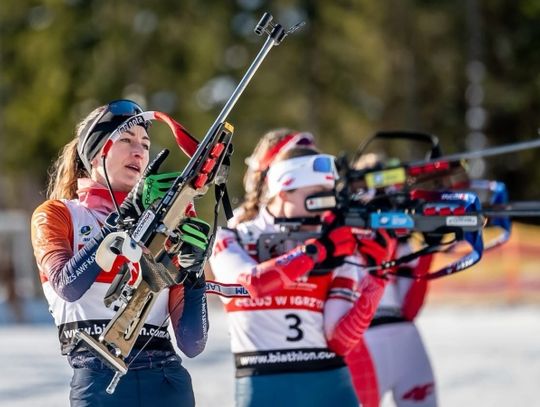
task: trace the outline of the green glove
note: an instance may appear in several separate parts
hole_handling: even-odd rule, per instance
[[[178,262],[181,267],[181,271],[187,274],[183,285],[190,287],[200,287],[204,286],[204,271],[203,266],[206,259],[207,249],[209,242],[209,236],[211,228],[209,224],[198,218],[191,217],[185,219],[178,228],[180,233],[180,239],[182,242],[178,256]]]
[[[180,175],[180,172],[171,172],[169,173],[154,174],[148,175],[145,179],[142,194],[142,203],[145,209],[146,209],[153,203],[157,200],[162,199],[170,188],[175,179]]]
[[[181,240],[186,243],[196,247],[205,252],[208,245],[209,240],[208,235],[210,231],[210,225],[206,222],[198,218],[192,217],[184,219],[184,220],[179,227],[181,234]]]

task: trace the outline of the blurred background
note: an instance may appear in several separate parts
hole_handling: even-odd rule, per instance
[[[29,218],[34,208],[44,200],[48,168],[64,144],[73,138],[76,124],[94,108],[117,98],[132,98],[148,109],[169,113],[201,140],[263,43],[252,31],[263,11],[271,11],[276,21],[288,27],[305,20],[306,25],[269,54],[228,119],[235,126],[234,153],[229,186],[234,206],[242,197],[241,181],[247,157],[263,133],[278,126],[313,131],[320,146],[329,153],[352,152],[366,138],[378,130],[420,130],[438,135],[445,154],[472,150],[538,138],[540,95],[540,0],[361,0],[335,1],[313,0],[157,1],[141,0],[19,0],[0,3],[0,322],[5,327],[22,326],[14,324],[42,322],[55,332],[42,297],[29,241]],[[506,310],[524,306],[536,312],[540,291],[537,218],[515,224],[512,239],[503,248],[485,256],[480,265],[455,276],[434,281],[429,302],[434,306],[503,306]],[[540,200],[540,149],[469,162],[471,176],[506,181],[511,200]],[[174,148],[174,141],[166,127],[157,123],[151,128],[153,153],[164,147]],[[177,151],[168,161],[168,170],[180,170],[187,160]],[[210,202],[201,204],[203,216],[210,217]]]

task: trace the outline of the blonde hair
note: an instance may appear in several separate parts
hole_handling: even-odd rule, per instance
[[[77,179],[91,176],[85,168],[78,154],[77,148],[80,134],[90,121],[94,120],[107,106],[100,106],[94,110],[77,125],[75,138],[63,147],[58,157],[49,170],[48,178],[47,199],[73,199],[77,197]]]
[[[244,176],[243,182],[246,192],[244,196],[244,200],[240,208],[241,213],[236,221],[238,223],[253,219],[259,211],[263,195],[265,178],[268,168],[255,169],[251,164]],[[260,161],[265,154],[286,136],[292,132],[292,129],[283,128],[272,130],[264,134],[258,143],[249,159],[255,161]]]

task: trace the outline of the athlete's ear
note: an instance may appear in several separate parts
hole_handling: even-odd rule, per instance
[[[92,168],[97,168],[102,161],[101,159],[101,155],[99,154],[97,154],[91,161],[90,163]]]
[[[289,196],[288,191],[279,191],[278,195],[277,196],[283,201],[289,201]]]

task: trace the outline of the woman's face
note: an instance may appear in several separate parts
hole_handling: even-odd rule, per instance
[[[120,192],[129,192],[141,177],[149,161],[150,139],[145,129],[140,126],[136,126],[121,134],[120,138],[114,143],[109,152],[105,161],[108,176],[113,190]],[[92,161],[92,171],[91,178],[101,184],[106,185],[104,171],[100,154],[98,154]]]
[[[307,197],[317,193],[329,191],[332,189],[324,186],[310,186],[308,187],[303,187],[290,191],[281,192],[279,196],[283,201],[283,216],[288,218],[297,217],[311,217],[317,215],[317,213],[308,211],[305,207],[305,202]]]

